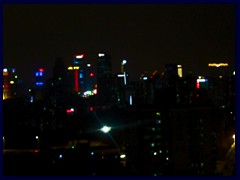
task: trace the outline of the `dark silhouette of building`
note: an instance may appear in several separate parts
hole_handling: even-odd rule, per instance
[[[111,58],[108,54],[104,53],[98,53],[97,66],[97,90],[98,102],[101,104],[112,104],[113,99],[112,95],[113,91],[113,78],[112,71]]]

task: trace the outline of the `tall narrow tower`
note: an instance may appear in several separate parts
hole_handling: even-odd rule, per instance
[[[113,82],[112,71],[111,58],[108,54],[104,53],[98,53],[97,66],[97,87],[99,102],[104,104],[108,104],[112,102],[112,90]]]

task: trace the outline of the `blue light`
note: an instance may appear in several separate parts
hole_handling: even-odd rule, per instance
[[[45,84],[42,82],[36,82],[36,86],[43,86]]]
[[[36,72],[35,76],[39,76],[39,72]]]
[[[81,72],[79,75],[79,78],[83,78],[83,74]]]
[[[30,101],[32,104],[33,100],[33,96],[30,97]]]
[[[43,76],[43,73],[41,72],[39,72],[39,76]]]

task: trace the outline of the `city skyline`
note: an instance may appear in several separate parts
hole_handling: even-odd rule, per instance
[[[131,80],[136,80],[142,72],[147,71],[152,72],[156,70],[164,71],[164,65],[168,63],[182,64],[184,74],[190,71],[198,75],[205,75],[208,62],[222,62],[229,63],[229,68],[234,71],[235,61],[235,9],[234,5],[176,5],[137,5],[83,5],[79,4],[75,5],[59,5],[4,5],[3,11],[4,15],[4,50],[3,67],[15,67],[24,80],[31,82],[35,70],[41,67],[45,68],[48,78],[53,74],[51,74],[55,59],[58,57],[62,57],[66,65],[72,64],[73,54],[84,53],[88,62],[96,64],[97,52],[106,52],[112,57],[113,73],[120,73],[120,64],[123,59],[129,60],[126,68],[129,73]]]

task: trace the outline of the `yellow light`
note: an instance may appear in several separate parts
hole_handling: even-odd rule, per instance
[[[235,142],[235,133],[232,137],[234,140]]]
[[[73,67],[69,66],[71,67],[68,67],[68,70],[73,70]]]
[[[14,81],[10,81],[10,84],[14,84]]]
[[[79,69],[79,66],[74,66],[73,69]]]
[[[226,66],[224,67],[228,66],[228,63],[209,63],[208,66],[211,67],[215,67]]]

